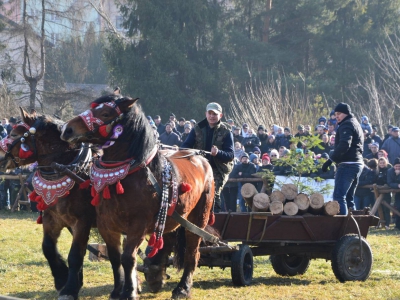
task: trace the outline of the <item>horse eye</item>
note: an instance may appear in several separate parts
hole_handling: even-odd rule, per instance
[[[107,113],[104,113],[103,112],[102,117],[107,118],[111,116]]]
[[[16,134],[10,134],[10,135],[11,138],[15,138],[19,136]]]

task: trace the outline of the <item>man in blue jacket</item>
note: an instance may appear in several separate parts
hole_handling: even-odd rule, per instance
[[[348,211],[348,207],[354,209],[354,196],[355,190],[358,184],[359,178],[362,171],[363,161],[363,156],[362,158],[364,138],[360,124],[351,112],[351,109],[349,105],[345,103],[339,103],[335,108],[335,114],[338,126],[336,131],[335,146],[333,152],[328,160],[322,165],[322,169],[325,173],[333,162],[335,162],[337,167],[335,179],[335,185],[333,195],[333,200],[339,201],[340,209],[340,215],[347,215]]]

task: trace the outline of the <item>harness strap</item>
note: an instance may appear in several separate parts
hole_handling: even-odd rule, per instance
[[[189,221],[185,219],[175,211],[172,215],[172,218],[186,229],[191,232],[201,237],[206,241],[217,244],[221,244],[222,243],[219,239],[219,238],[205,231]],[[227,244],[223,243],[224,244],[226,245]]]
[[[155,189],[158,195],[160,201],[161,201],[162,195],[162,190],[156,179],[151,171],[148,167],[146,167],[147,173],[148,178],[151,183]]]

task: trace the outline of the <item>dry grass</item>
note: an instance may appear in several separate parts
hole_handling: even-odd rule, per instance
[[[197,269],[194,279],[193,299],[262,299],[400,299],[400,267],[399,263],[400,255],[399,231],[393,229],[388,231],[371,229],[368,238],[374,254],[374,264],[372,274],[366,282],[348,282],[344,284],[338,282],[333,274],[330,263],[320,259],[312,261],[309,269],[304,275],[295,277],[281,277],[275,274],[267,257],[256,257],[255,262],[255,271],[253,283],[250,287],[234,287],[231,282],[230,269],[222,270],[218,268],[211,269],[203,268]],[[29,299],[57,299],[57,293],[54,289],[51,274],[41,250],[42,228],[35,223],[36,215],[29,213],[12,213],[0,211],[0,294]],[[94,263],[89,261],[86,256],[84,264],[84,285],[80,294],[80,299],[86,300],[93,299],[108,299],[108,294],[112,288],[112,274],[109,262]],[[141,299],[169,299],[172,291],[181,275],[172,269],[168,269],[171,278],[161,294],[151,294],[144,283]],[[66,257],[71,241],[69,232],[64,230],[59,241],[60,252]]]

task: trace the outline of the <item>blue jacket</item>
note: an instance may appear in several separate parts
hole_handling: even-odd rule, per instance
[[[388,154],[388,158],[389,162],[393,165],[396,158],[400,156],[400,138],[395,138],[391,137],[385,141],[382,146],[382,149],[386,151]]]

